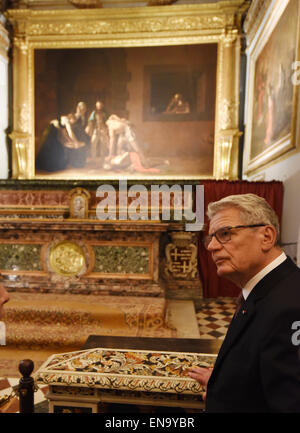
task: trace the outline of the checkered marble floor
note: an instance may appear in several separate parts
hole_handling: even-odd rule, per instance
[[[201,308],[196,312],[196,316],[199,328],[200,338],[205,339],[224,339],[229,324],[236,309],[235,298],[224,298],[209,299],[205,299]]]
[[[199,329],[200,338],[205,339],[224,339],[229,324],[236,308],[235,302],[235,298],[226,298],[208,299],[204,300],[201,308],[196,311],[196,317]],[[39,386],[39,389],[34,393],[35,413],[48,413],[48,402],[45,396],[48,390],[48,386]],[[0,378],[0,396],[6,395],[10,395],[13,389],[19,382],[19,378]],[[0,413],[19,413],[19,402],[17,397],[13,397],[7,405],[0,407]]]
[[[39,386],[37,390],[34,394],[34,402],[35,406],[34,407],[35,413],[39,413],[48,412],[48,402],[45,396],[48,391],[48,386],[47,385],[43,386]],[[14,389],[19,383],[19,378],[0,378],[0,397],[5,396],[10,396]],[[19,400],[15,395],[4,406],[0,407],[0,413],[19,413]]]

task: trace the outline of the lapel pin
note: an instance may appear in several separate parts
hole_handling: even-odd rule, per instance
[[[246,310],[244,308],[242,311],[243,316],[244,315],[246,314]]]

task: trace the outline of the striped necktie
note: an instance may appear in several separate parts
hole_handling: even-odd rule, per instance
[[[245,301],[242,290],[241,291],[236,300],[236,310],[234,314],[234,319],[237,316],[242,307],[245,302]]]

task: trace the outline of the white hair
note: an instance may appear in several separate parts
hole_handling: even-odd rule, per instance
[[[272,225],[276,231],[276,243],[278,243],[280,233],[278,217],[273,209],[264,198],[251,193],[246,194],[238,194],[225,197],[218,201],[209,203],[208,208],[207,215],[210,220],[216,213],[228,208],[237,208],[240,212],[241,221],[246,225],[255,224],[261,224]]]

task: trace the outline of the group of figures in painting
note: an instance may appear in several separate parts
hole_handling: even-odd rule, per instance
[[[143,151],[138,143],[133,126],[129,121],[114,114],[108,115],[101,100],[97,100],[94,110],[88,115],[87,105],[82,101],[78,103],[75,112],[51,121],[44,133],[39,151],[36,158],[36,170],[52,172],[63,170],[67,168],[84,168],[89,160],[98,167],[97,168],[106,170],[127,169],[134,171],[159,173],[160,169],[149,165]]]

